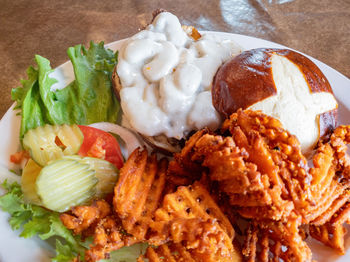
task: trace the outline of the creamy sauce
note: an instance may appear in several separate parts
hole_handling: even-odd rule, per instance
[[[213,130],[219,127],[221,123],[221,118],[212,105],[211,88],[213,78],[220,65],[241,52],[241,48],[234,42],[229,40],[219,41],[204,35],[196,42],[184,32],[177,17],[167,12],[159,14],[149,26],[126,41],[120,51],[117,70],[121,83],[120,95],[123,112],[127,120],[136,131],[148,136],[153,136],[164,134],[168,137],[180,139],[189,131],[207,127]]]
[[[317,115],[337,108],[337,101],[331,93],[325,92],[321,92],[311,93],[308,85],[303,74],[297,66],[287,58],[273,53],[271,62],[272,68],[273,80],[277,89],[277,94],[267,98],[249,107],[249,109],[256,110],[260,110],[264,113],[280,120],[284,127],[291,133],[297,136],[300,142],[303,153],[308,153],[318,141],[320,132]]]

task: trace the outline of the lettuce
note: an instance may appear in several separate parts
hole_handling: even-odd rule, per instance
[[[51,91],[51,86],[58,81],[49,75],[54,71],[50,66],[50,61],[36,54],[35,59],[37,65],[37,69],[31,66],[27,70],[28,80],[21,80],[22,86],[12,89],[12,99],[17,102],[15,109],[19,109],[22,116],[20,134],[21,139],[28,130],[47,124],[76,124],[87,125],[96,122],[117,122],[119,115],[120,105],[112,90],[111,77],[113,69],[117,62],[117,53],[114,54],[111,50],[105,49],[103,42],[96,44],[91,41],[89,50],[81,45],[69,48],[67,52],[73,66],[75,76],[75,80],[66,87],[60,90]]]
[[[16,182],[9,184],[6,179],[1,185],[7,192],[7,193],[0,197],[0,206],[2,210],[9,213],[10,215],[9,223],[14,230],[23,230],[20,234],[21,237],[28,238],[38,235],[41,239],[46,240],[50,238],[55,238],[56,244],[55,243],[56,255],[52,260],[54,262],[65,262],[72,261],[78,254],[84,262],[84,253],[91,243],[91,239],[86,239],[84,243],[80,238],[81,237],[75,235],[63,225],[59,217],[61,215],[57,212],[53,212],[36,205],[24,203],[23,196],[20,185]],[[100,262],[131,262],[136,261],[139,256],[144,253],[148,245],[145,243],[139,243],[128,247],[124,247],[118,250],[111,252],[110,259],[100,260]]]
[[[2,210],[9,213],[10,215],[9,223],[14,230],[22,229],[20,236],[25,238],[29,238],[37,235],[44,240],[55,237],[56,239],[56,256],[52,261],[61,262],[70,261],[79,254],[82,256],[84,255],[84,243],[80,240],[79,236],[74,236],[71,231],[66,228],[62,223],[59,217],[59,213],[50,211],[41,207],[31,204],[24,203],[23,196],[20,186],[17,182],[10,184],[5,180],[1,186],[8,192],[0,197],[0,206]]]
[[[131,246],[126,246],[118,250],[111,252],[110,257],[109,259],[105,259],[98,261],[101,262],[135,262],[141,254],[144,254],[149,244],[145,243],[139,243]]]

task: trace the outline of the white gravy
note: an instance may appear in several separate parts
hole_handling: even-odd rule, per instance
[[[128,39],[119,52],[119,59],[117,70],[121,83],[120,97],[123,112],[127,120],[136,131],[147,136],[154,136],[163,134],[169,137],[180,139],[188,132],[206,127],[213,130],[219,127],[222,121],[212,104],[211,87],[213,78],[218,68],[225,62],[242,51],[241,47],[231,40],[219,41],[204,35],[199,40],[195,41],[185,33],[177,17],[170,13],[164,12],[159,14],[147,28]]]

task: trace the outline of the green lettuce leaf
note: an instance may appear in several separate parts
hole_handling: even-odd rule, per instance
[[[35,205],[24,203],[23,199],[23,195],[19,184],[15,182],[16,183],[8,184],[6,180],[1,186],[8,192],[0,197],[0,206],[3,211],[7,212],[11,215],[9,222],[13,229],[18,229],[22,228],[21,237],[28,238],[37,235],[44,240],[54,237],[56,238],[56,256],[53,261],[61,262],[70,261],[79,254],[83,256],[85,248],[83,243],[78,236],[74,236],[71,231],[66,228],[62,223],[59,217],[59,213],[50,211]]]
[[[46,240],[50,238],[55,238],[56,244],[56,256],[51,260],[55,262],[65,262],[72,261],[79,254],[82,260],[84,256],[84,251],[88,248],[91,243],[91,239],[86,239],[84,243],[80,238],[81,237],[75,235],[63,225],[59,217],[59,213],[48,210],[32,204],[24,203],[23,196],[20,185],[16,182],[9,184],[6,180],[1,186],[8,192],[0,197],[0,206],[3,211],[8,212],[11,216],[9,220],[9,223],[13,229],[22,230],[20,234],[21,237],[28,238],[38,235],[41,239]],[[110,259],[100,260],[100,262],[131,262],[136,261],[139,256],[144,253],[148,245],[145,243],[139,243],[128,247],[124,247],[111,253]]]
[[[119,115],[120,106],[118,101],[114,94],[111,82],[111,77],[113,69],[117,62],[117,53],[115,54],[110,50],[104,48],[103,42],[96,44],[91,41],[89,50],[81,45],[69,48],[67,52],[73,66],[75,76],[75,80],[65,88],[51,92],[51,86],[57,82],[57,80],[49,76],[53,71],[48,60],[38,55],[34,56],[38,68],[29,67],[27,71],[28,79],[21,81],[22,86],[11,90],[12,99],[17,102],[15,109],[19,109],[22,116],[20,135],[21,140],[28,130],[47,124],[76,124],[87,125],[96,122],[106,121],[109,122],[117,122]]]

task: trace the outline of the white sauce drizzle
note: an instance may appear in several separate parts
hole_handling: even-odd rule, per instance
[[[213,130],[219,127],[222,120],[212,105],[211,88],[213,78],[220,65],[243,50],[232,40],[218,41],[204,35],[199,40],[195,41],[184,32],[177,17],[170,13],[164,12],[159,14],[149,26],[129,39],[120,50],[117,70],[121,83],[120,97],[123,111],[127,120],[136,131],[147,136],[153,136],[164,134],[168,137],[182,138],[186,132],[207,127]]]

